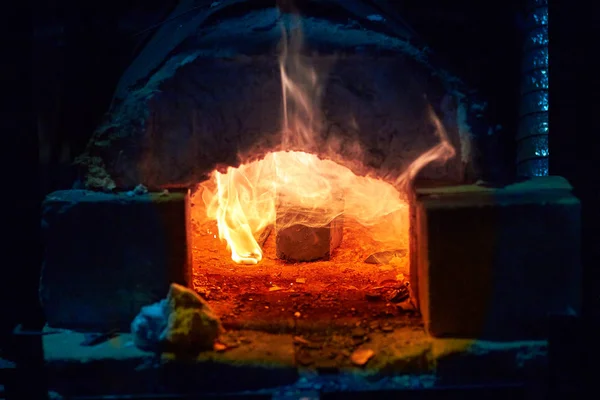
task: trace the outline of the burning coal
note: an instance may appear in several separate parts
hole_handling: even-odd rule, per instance
[[[407,169],[388,181],[368,176],[360,176],[334,161],[317,157],[312,153],[327,154],[326,146],[318,140],[322,125],[319,107],[321,88],[319,77],[314,68],[301,58],[302,34],[298,21],[294,20],[289,31],[282,25],[282,49],[279,61],[282,90],[283,110],[281,132],[281,147],[284,151],[270,152],[264,159],[243,164],[237,168],[228,168],[224,174],[214,170],[208,181],[202,184],[199,191],[206,206],[207,218],[217,221],[219,238],[227,243],[233,261],[242,264],[257,264],[263,259],[263,252],[257,240],[261,232],[276,221],[276,216],[286,215],[285,224],[291,226],[297,224],[312,227],[323,227],[341,215],[369,228],[379,242],[392,244],[399,231],[408,227],[406,193],[418,172],[432,161],[449,159],[455,152],[440,121],[431,108],[429,116],[436,129],[440,143],[417,158]],[[344,207],[333,207],[342,197]],[[302,148],[306,151],[290,151]]]

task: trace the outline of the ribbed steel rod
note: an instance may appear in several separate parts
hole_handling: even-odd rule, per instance
[[[548,143],[549,127],[549,111],[548,46],[548,0],[528,0],[525,40],[523,51],[523,59],[521,69],[521,93],[519,113],[519,120],[517,136],[517,152],[516,156],[517,172],[518,177],[545,176],[549,174],[549,147]]]

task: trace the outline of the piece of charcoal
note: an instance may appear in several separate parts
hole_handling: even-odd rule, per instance
[[[364,262],[370,264],[389,264],[394,257],[399,257],[399,258],[407,256],[407,250],[403,249],[397,249],[399,250],[385,251],[379,252],[371,254]]]

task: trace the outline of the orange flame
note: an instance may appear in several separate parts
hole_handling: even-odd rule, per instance
[[[257,264],[262,260],[263,252],[256,238],[264,228],[277,222],[279,228],[299,224],[314,227],[325,226],[340,215],[371,228],[374,237],[383,242],[392,243],[398,236],[397,229],[406,229],[409,222],[403,219],[407,214],[408,205],[403,194],[420,169],[433,160],[446,159],[455,154],[442,125],[431,109],[431,116],[441,143],[418,158],[393,184],[368,176],[358,176],[349,169],[334,162],[303,151],[287,151],[271,152],[262,160],[244,164],[237,168],[228,168],[225,174],[214,170],[209,180],[201,185],[201,192],[208,218],[216,220],[220,239],[226,241],[234,262],[242,264]],[[301,61],[302,36],[300,29],[296,24],[290,36],[282,28],[282,52],[279,60],[282,88],[283,113],[282,120],[282,145],[284,149],[300,148],[309,150],[319,150],[317,136],[322,128],[317,106],[321,91],[316,70]]]

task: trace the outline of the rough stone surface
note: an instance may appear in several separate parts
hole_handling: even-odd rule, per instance
[[[95,346],[81,346],[85,334],[69,331],[43,336],[44,354],[48,376],[49,387],[67,397],[76,396],[130,394],[154,394],[230,392],[249,390],[264,390],[271,387],[293,384],[299,375],[293,365],[293,345],[290,337],[251,331],[243,332],[248,344],[244,347],[229,349],[225,352],[203,352],[198,355],[183,358],[172,353],[158,354],[144,351],[134,346],[132,334],[122,334],[108,341]]]
[[[50,326],[97,331],[107,331],[115,328],[128,330],[131,322],[142,307],[162,299],[172,282],[189,285],[191,277],[191,255],[187,239],[187,195],[182,193],[137,195],[100,193],[80,190],[57,191],[47,196],[43,204],[43,225],[45,245],[45,252],[40,284],[40,296],[47,320]]]
[[[216,338],[223,330],[221,323],[208,304],[208,303],[192,290],[177,284],[172,284],[167,297],[167,325],[165,330],[161,339],[165,341],[165,348],[169,351],[177,353],[193,354],[202,350],[212,350]]]
[[[131,324],[131,330],[133,334],[134,342],[140,349],[158,352],[167,351],[179,354],[193,355],[201,351],[212,350],[216,339],[223,329],[219,320],[206,301],[193,291],[177,284],[171,284],[167,298],[149,306],[143,307]]]
[[[96,346],[82,346],[83,333],[67,332],[43,336],[44,352],[50,388],[66,396],[101,394],[171,393],[175,390],[179,393],[204,393],[245,391],[246,395],[258,390],[264,395],[270,395],[277,390],[288,392],[310,389],[341,392],[411,388],[420,387],[434,388],[438,385],[469,384],[474,385],[486,383],[492,379],[506,383],[531,383],[547,377],[547,343],[543,341],[501,343],[475,340],[427,339],[413,344],[410,333],[404,332],[372,335],[371,340],[362,346],[373,351],[374,355],[365,367],[340,370],[335,373],[318,374],[313,371],[307,371],[296,363],[293,334],[271,334],[255,331],[237,331],[233,333],[244,339],[237,347],[231,347],[221,352],[204,352],[196,357],[183,359],[167,352],[158,357],[153,353],[142,351],[133,345],[131,335],[124,334]]]
[[[418,190],[414,218],[416,228],[416,257],[412,260],[418,276],[417,284],[419,304],[428,331],[435,336],[483,338],[498,340],[523,340],[547,337],[549,314],[570,315],[579,313],[581,304],[580,203],[572,194],[570,185],[561,177],[542,177],[497,189],[480,187],[475,185]]]
[[[278,11],[272,3],[269,7],[252,0],[226,0],[215,2],[206,0],[200,6],[197,0],[181,0],[178,6],[156,31],[148,44],[123,74],[114,97],[121,99],[128,95],[128,89],[141,81],[148,79],[152,74],[168,56],[171,51],[191,37],[196,36],[195,40],[197,47],[226,54],[241,44],[246,50],[251,49],[265,39],[265,35],[277,37],[280,33],[272,29],[277,23]],[[331,10],[337,8],[337,14],[347,21],[347,25],[357,27],[359,22],[377,31],[390,33],[406,40],[416,41],[408,27],[398,23],[400,19],[389,6],[379,4],[379,7],[374,7],[361,0],[320,0],[316,2],[302,2],[306,7],[301,14],[306,15],[306,11],[318,11],[323,4]],[[241,8],[244,12],[244,18],[222,18],[233,11],[238,15]],[[244,32],[253,32],[241,43],[236,39],[235,35]],[[381,17],[376,24],[368,19],[368,15],[377,15]],[[378,15],[381,11],[390,13],[389,18]],[[321,40],[337,40],[328,36],[322,36]],[[211,24],[204,24],[212,18]],[[218,44],[211,49],[211,43]]]
[[[177,27],[165,26],[177,32],[164,33],[162,43],[151,42],[132,66],[121,83],[116,100],[106,119],[95,133],[85,153],[78,159],[84,183],[91,189],[132,188],[141,181],[151,189],[167,187],[188,187],[204,179],[207,173],[221,165],[238,165],[241,160],[260,158],[268,151],[281,149],[282,94],[277,57],[281,32],[278,22],[279,15],[275,7],[230,14],[203,26],[203,17],[191,15]],[[396,177],[419,155],[439,142],[427,113],[430,104],[444,124],[457,155],[445,165],[432,165],[421,172],[424,178],[441,179],[447,182],[465,182],[471,170],[471,137],[489,129],[484,117],[485,104],[473,99],[459,79],[431,65],[427,49],[413,46],[414,41],[377,28],[379,23],[364,21],[367,30],[350,15],[343,17],[344,23],[312,16],[302,18],[308,51],[319,53],[305,60],[314,66],[322,79],[322,98],[317,107],[322,119],[315,146],[293,148],[312,152],[341,163],[360,173],[371,173],[392,179]],[[135,66],[145,72],[136,78],[130,78]]]

